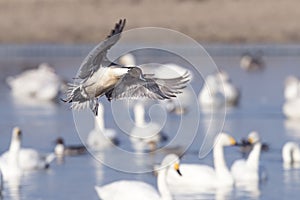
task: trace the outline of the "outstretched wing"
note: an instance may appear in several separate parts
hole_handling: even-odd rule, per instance
[[[122,19],[124,20],[121,20],[117,23],[116,24],[114,28],[108,36],[107,36],[106,40],[97,45],[87,56],[84,60],[80,67],[79,71],[78,78],[83,79],[85,79],[93,75],[94,72],[98,70],[102,61],[106,59],[107,52],[120,38],[121,32],[123,31],[126,21],[126,19]]]
[[[181,93],[181,89],[185,88],[187,83],[189,80],[189,74],[177,78],[169,79],[147,78],[142,75],[137,77],[133,76],[129,73],[128,73],[122,77],[116,85],[114,89],[106,94],[109,100],[113,99],[117,99],[132,98],[130,99],[142,98],[159,99],[157,100],[169,99],[176,96],[176,94]]]

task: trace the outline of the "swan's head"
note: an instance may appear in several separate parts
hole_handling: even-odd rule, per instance
[[[230,79],[228,73],[222,70],[220,70],[216,75],[217,79],[223,82],[227,82],[231,80]]]
[[[219,134],[216,139],[215,142],[216,145],[227,146],[232,146],[237,145],[237,143],[235,139],[231,136],[227,134],[222,132],[222,133]]]
[[[119,58],[119,63],[124,66],[127,67],[134,67],[136,65],[136,61],[134,56],[131,54],[126,54],[122,56]]]
[[[14,127],[13,132],[13,139],[16,140],[21,140],[21,137],[22,133],[20,128],[18,127]]]
[[[249,133],[248,137],[248,141],[250,144],[254,144],[260,141],[260,138],[258,132],[254,131],[250,132],[252,133]]]
[[[163,160],[161,164],[161,167],[168,167],[168,169],[174,169],[181,177],[182,175],[179,169],[180,165],[180,160],[178,156],[174,154],[170,154],[166,156]]]
[[[292,76],[288,76],[285,80],[285,86],[287,87],[293,85],[297,85],[299,81],[297,77],[290,75]]]

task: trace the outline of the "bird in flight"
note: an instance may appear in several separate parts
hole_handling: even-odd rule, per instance
[[[161,100],[176,97],[176,94],[181,93],[181,90],[186,87],[190,79],[190,74],[187,72],[181,76],[170,79],[163,79],[157,78],[152,74],[144,74],[142,70],[137,66],[127,67],[114,63],[107,58],[107,51],[118,41],[126,23],[125,19],[119,21],[111,32],[104,41],[97,45],[87,56],[82,63],[76,78],[74,78],[74,83],[70,84],[66,93],[66,99],[63,99],[64,102],[71,103],[71,109],[79,110],[89,107],[96,116],[99,104],[98,100],[101,96],[105,95],[109,101],[113,100],[129,98],[131,99],[146,98]]]

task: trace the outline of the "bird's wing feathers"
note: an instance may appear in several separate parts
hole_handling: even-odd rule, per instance
[[[129,74],[125,74],[119,81],[114,88],[107,96],[111,101],[111,99],[138,98],[146,98],[162,100],[163,99],[169,99],[176,96],[176,94],[181,93],[181,89],[185,88],[187,83],[189,80],[189,74],[185,74],[185,75],[177,78],[171,79],[148,78],[134,77]]]
[[[107,37],[106,40],[97,45],[88,55],[84,60],[80,67],[79,71],[78,78],[83,79],[90,77],[93,73],[99,69],[100,65],[103,60],[107,59],[106,56],[107,52],[120,38],[120,36],[124,28],[126,22],[125,18],[117,23],[116,23],[115,27]]]

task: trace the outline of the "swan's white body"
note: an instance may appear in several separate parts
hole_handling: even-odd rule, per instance
[[[95,124],[94,128],[89,134],[87,140],[87,145],[94,150],[101,150],[113,145],[114,144],[114,140],[116,140],[117,136],[116,131],[113,129],[107,129],[105,128],[104,117],[104,106],[100,103],[99,102],[98,110],[98,114],[99,115],[95,116]]]
[[[0,171],[0,197],[3,189],[3,178],[1,170]]]
[[[206,106],[212,106],[217,107],[227,105],[234,105],[238,102],[239,98],[239,93],[237,89],[231,82],[229,77],[227,73],[223,71],[220,72],[212,75],[208,75],[205,80],[205,84],[199,94],[198,98],[201,105]]]
[[[0,158],[0,167],[3,172],[4,176],[4,178],[14,176],[20,176],[24,171],[33,170],[44,169],[48,167],[49,167],[50,162],[55,158],[55,154],[44,155],[40,154],[40,153],[33,149],[25,148],[21,148],[21,132],[19,128],[15,128],[13,132],[13,134],[10,147],[8,151],[3,153]]]
[[[18,179],[18,177],[21,177],[23,173],[19,165],[19,151],[21,147],[20,131],[18,128],[14,128],[13,131],[10,147],[6,159],[3,159],[3,156],[0,157],[0,168],[3,174],[3,176],[5,180],[9,180]]]
[[[284,96],[286,101],[287,100],[291,100],[296,98],[299,97],[300,93],[299,94],[300,90],[300,84],[298,78],[294,76],[288,76],[285,81]]]
[[[179,157],[173,154],[171,154],[166,156],[162,162],[161,166],[161,170],[158,171],[157,183],[158,187],[158,192],[150,185],[143,182],[137,181],[119,181],[100,187],[96,186],[95,188],[98,195],[102,200],[172,200],[172,196],[170,190],[169,192],[168,186],[166,181],[166,177],[168,176],[169,171],[173,171],[171,169],[172,165],[178,171]]]
[[[133,147],[136,151],[142,151],[148,148],[149,146],[150,150],[155,150],[158,144],[161,140],[161,135],[160,135],[162,128],[160,125],[154,122],[146,123],[145,120],[145,110],[144,106],[142,102],[137,102],[134,106],[134,113],[135,125],[131,131],[130,134],[130,139],[132,143]]]
[[[259,164],[261,148],[261,144],[259,136],[257,132],[251,132],[248,137],[249,142],[253,143],[255,145],[254,146],[247,159],[247,160],[243,159],[235,161],[232,166],[231,168],[231,172],[236,182],[257,181],[266,179],[266,173],[263,167]]]
[[[286,101],[283,106],[283,112],[286,117],[292,119],[300,119],[300,97],[299,97],[289,100]]]
[[[28,70],[19,75],[15,77],[9,77],[7,80],[8,85],[12,88],[12,93],[15,97],[22,98],[30,98],[45,101],[49,101],[53,100],[57,98],[59,94],[62,82],[60,78],[48,64],[43,63],[36,69]]]
[[[282,150],[282,154],[283,162],[287,164],[300,163],[300,148],[298,144],[294,142],[288,142],[283,146]]]
[[[214,164],[214,168],[210,166],[205,165],[189,164],[181,164],[180,169],[182,173],[182,177],[177,177],[175,173],[170,172],[168,178],[167,176],[167,181],[170,187],[171,193],[181,193],[179,194],[188,193],[198,193],[208,189],[213,189],[223,187],[231,187],[234,183],[233,178],[227,166],[224,158],[224,154],[223,150],[224,146],[230,146],[236,143],[234,139],[228,135],[224,133],[220,133],[220,135],[216,138],[216,142],[213,151]]]

